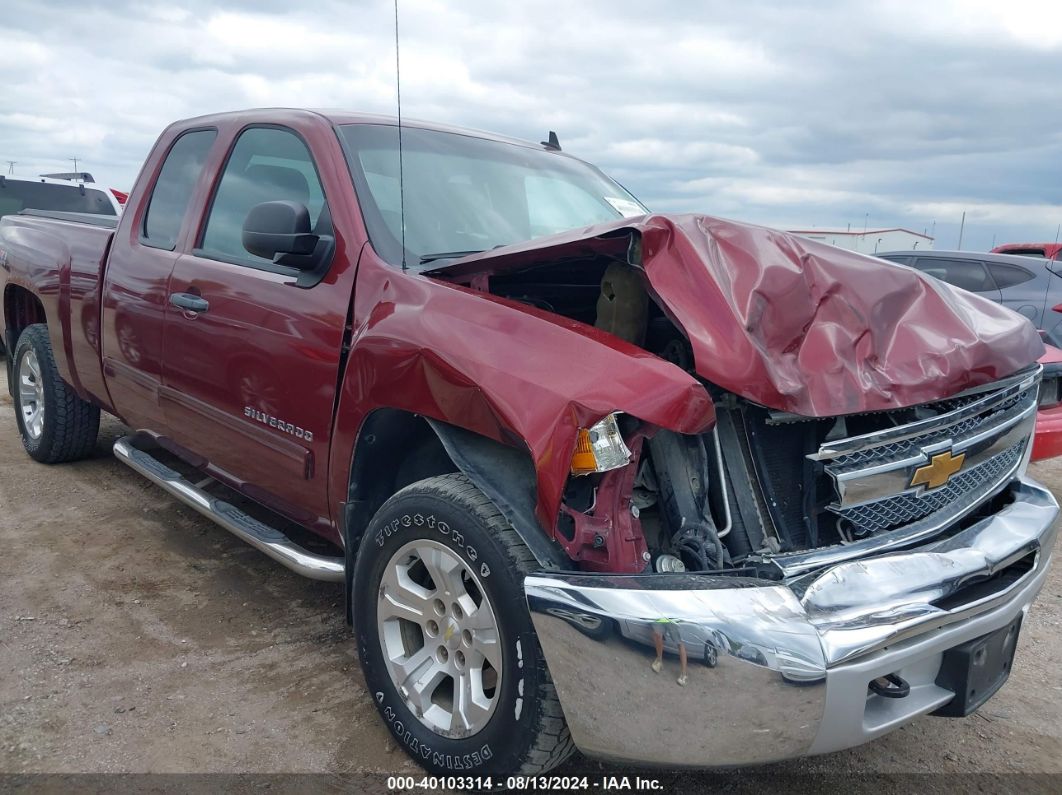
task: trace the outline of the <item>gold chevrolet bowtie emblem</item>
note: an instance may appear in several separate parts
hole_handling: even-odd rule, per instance
[[[962,468],[965,457],[965,453],[954,455],[949,451],[943,452],[932,456],[930,463],[918,468],[911,479],[909,486],[914,487],[923,485],[930,489],[934,489],[945,485],[953,475],[957,473]]]

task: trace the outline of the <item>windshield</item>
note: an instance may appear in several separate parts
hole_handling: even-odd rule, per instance
[[[624,189],[588,164],[556,152],[453,133],[403,127],[402,134],[406,264],[416,266],[628,216],[644,215],[648,210]],[[390,125],[355,124],[339,127],[350,151],[352,173],[373,247],[381,257],[395,265],[403,262],[401,239],[402,198],[399,184],[398,127]]]
[[[15,214],[24,209],[87,213],[116,216],[114,206],[102,191],[84,186],[59,184],[5,179],[0,182],[0,215]]]

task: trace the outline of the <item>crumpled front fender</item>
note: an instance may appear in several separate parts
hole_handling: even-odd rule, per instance
[[[367,250],[360,265],[355,300],[353,342],[341,390],[334,446],[351,450],[363,418],[376,408],[390,407],[442,421],[504,443],[527,449],[534,464],[537,489],[536,517],[547,531],[555,526],[578,429],[590,426],[614,410],[623,412],[660,427],[691,435],[709,429],[715,420],[714,406],[704,386],[683,370],[633,345],[592,327],[528,306],[422,276],[394,271]],[[333,455],[333,489],[343,489],[350,468]]]

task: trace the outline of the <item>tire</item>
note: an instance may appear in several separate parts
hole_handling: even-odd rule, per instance
[[[18,339],[12,358],[14,401],[19,432],[26,452],[38,462],[49,464],[72,461],[84,458],[93,453],[98,435],[100,416],[99,408],[81,399],[61,378],[57,370],[46,324],[34,324],[24,329]]]
[[[566,622],[583,635],[597,641],[603,641],[609,638],[616,632],[613,619],[606,617],[600,617],[564,608],[549,608],[546,612]]]
[[[714,644],[709,641],[705,643],[703,658],[704,665],[709,668],[715,668],[718,663],[718,651]]]
[[[378,710],[398,744],[429,772],[437,774],[502,775],[543,773],[564,761],[575,749],[532,625],[523,590],[523,575],[537,567],[533,555],[487,497],[462,474],[426,478],[401,490],[385,503],[371,521],[361,543],[354,571],[352,606],[361,665]],[[404,678],[395,667],[408,660],[415,674],[405,679],[406,699],[395,682]],[[458,710],[453,694],[468,693],[469,710]],[[414,612],[395,608],[395,603],[415,606]],[[480,682],[462,689],[461,682]],[[453,675],[440,674],[447,665]]]

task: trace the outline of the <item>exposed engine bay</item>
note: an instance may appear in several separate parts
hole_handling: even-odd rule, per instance
[[[569,479],[554,538],[574,561],[586,570],[613,572],[723,571],[760,576],[778,575],[771,558],[823,548],[853,546],[898,530],[977,508],[975,496],[985,495],[1016,469],[1028,443],[1029,421],[1036,402],[1036,385],[1014,383],[998,396],[990,384],[944,400],[903,408],[826,417],[808,417],[767,408],[698,377],[689,340],[652,294],[640,268],[608,256],[586,256],[470,279],[469,286],[595,327],[641,347],[692,374],[705,385],[715,404],[717,421],[712,431],[693,437],[650,426],[626,415],[618,420],[632,457],[621,469]],[[973,464],[954,482],[918,484],[917,457],[948,444],[966,445],[947,461]],[[874,473],[883,468],[891,472],[888,484]]]

